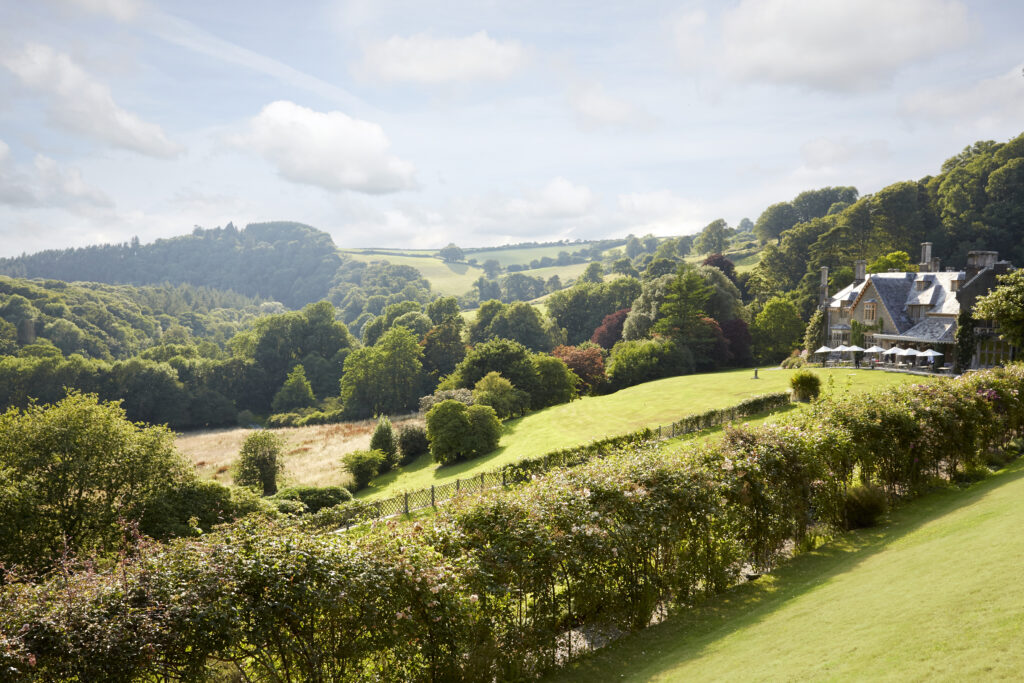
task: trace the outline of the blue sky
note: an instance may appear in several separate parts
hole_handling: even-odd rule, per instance
[[[977,139],[1007,140],[1024,130],[1024,3],[945,0],[744,0],[729,3],[412,1],[204,2],[139,0],[0,1],[0,255],[139,238],[146,241],[233,222],[296,220],[327,230],[339,246],[440,247],[450,241],[469,247],[514,241],[693,232],[720,216],[733,224],[805,189],[842,183],[870,193],[892,182],[935,173],[943,160]]]

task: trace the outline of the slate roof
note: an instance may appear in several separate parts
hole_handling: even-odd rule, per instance
[[[948,343],[954,343],[955,319],[933,316],[925,319],[898,335],[875,334],[876,339],[885,339],[928,344]]]

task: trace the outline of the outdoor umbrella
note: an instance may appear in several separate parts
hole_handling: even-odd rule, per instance
[[[814,354],[823,353],[830,353],[834,350],[832,348],[823,345],[815,351],[813,352]]]
[[[841,353],[843,353],[850,350],[850,347],[847,346],[843,344],[841,344],[832,350]]]
[[[865,353],[877,353],[884,352],[883,348],[876,345],[875,345],[865,350]]]
[[[866,350],[856,345],[854,345],[846,348],[847,351],[852,352],[863,352]]]
[[[909,361],[913,364],[916,364],[916,358],[919,354],[918,350],[911,348],[909,348],[904,350],[899,354],[901,357],[905,357],[909,358],[913,357],[913,360]]]
[[[894,357],[902,353],[903,349],[897,346],[894,346],[882,352],[882,355],[887,356]],[[890,362],[894,360],[894,358],[889,358]]]
[[[925,351],[919,353],[919,357],[925,357],[933,360],[929,361],[934,363],[934,358],[939,357],[945,355],[930,348]]]

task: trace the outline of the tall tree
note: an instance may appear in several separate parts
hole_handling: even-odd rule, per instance
[[[699,234],[694,241],[693,246],[699,254],[719,253],[724,252],[728,243],[729,233],[729,229],[727,223],[722,219],[718,219],[708,224]]]

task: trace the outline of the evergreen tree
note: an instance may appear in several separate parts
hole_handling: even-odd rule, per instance
[[[311,385],[306,376],[303,365],[299,364],[289,373],[282,387],[273,398],[272,409],[276,412],[288,412],[305,408],[312,406],[315,401]]]

